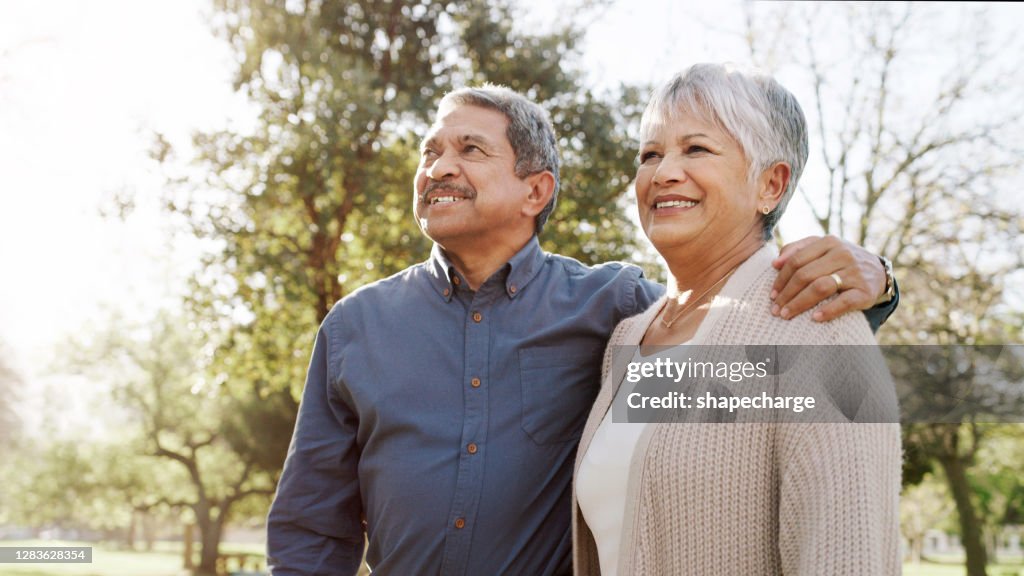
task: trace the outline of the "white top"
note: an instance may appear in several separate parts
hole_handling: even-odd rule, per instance
[[[579,507],[596,541],[602,576],[616,576],[619,560],[620,545],[628,490],[630,464],[639,439],[648,423],[614,422],[610,408],[606,413],[582,459],[576,479],[576,488]],[[625,380],[618,392],[617,402],[624,400],[625,396],[633,391],[634,386]],[[653,361],[657,355],[643,357],[638,346],[631,362]]]

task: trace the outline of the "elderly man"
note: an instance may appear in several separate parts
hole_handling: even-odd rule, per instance
[[[415,183],[414,212],[422,231],[436,243],[428,260],[359,290],[339,301],[319,328],[296,427],[268,525],[268,561],[273,574],[355,574],[368,536],[367,562],[382,574],[570,574],[570,489],[573,460],[582,425],[599,388],[600,358],[609,335],[619,321],[642,311],[660,295],[661,288],[645,280],[637,267],[615,263],[592,267],[540,250],[537,238],[553,208],[558,188],[558,158],[555,135],[543,109],[504,87],[455,90],[442,99],[435,122],[423,142]],[[878,258],[834,239],[818,239],[788,248],[775,310],[788,318],[841,290],[841,296],[815,312],[823,319],[870,305],[893,286]],[[867,313],[876,327],[895,307],[895,297]]]

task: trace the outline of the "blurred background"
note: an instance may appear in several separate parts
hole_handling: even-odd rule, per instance
[[[639,117],[651,88],[696,61],[729,61],[766,68],[799,97],[811,125],[811,155],[800,188],[781,224],[778,241],[828,233],[848,239],[893,259],[904,299],[878,337],[886,344],[1001,345],[1024,342],[1024,213],[1021,209],[1024,88],[1019,62],[1024,8],[1016,4],[771,3],[576,0],[376,1],[254,0],[108,0],[39,2],[0,0],[0,545],[94,545],[93,565],[0,565],[0,575],[146,575],[256,573],[263,570],[264,520],[286,452],[316,328],[336,299],[427,257],[430,244],[420,235],[409,212],[418,145],[440,96],[452,88],[485,82],[506,84],[545,105],[559,134],[564,164],[560,202],[542,237],[544,247],[591,263],[615,259],[636,262],[663,280],[652,252],[638,233],[630,197]],[[1024,424],[979,422],[966,417],[954,422],[904,425],[906,461],[901,519],[907,575],[1024,575]],[[1004,414],[1023,414],[1018,390],[1001,397]],[[971,378],[971,366],[953,366],[956,378]]]

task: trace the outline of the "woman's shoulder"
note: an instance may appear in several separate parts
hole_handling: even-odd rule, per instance
[[[747,278],[749,283],[733,308],[733,317],[724,322],[722,328],[730,332],[738,330],[746,332],[746,336],[767,344],[869,345],[877,343],[863,314],[859,312],[848,313],[828,322],[819,322],[812,319],[813,311],[835,298],[834,296],[793,318],[788,320],[772,315],[770,294],[778,273],[770,264],[757,267]]]

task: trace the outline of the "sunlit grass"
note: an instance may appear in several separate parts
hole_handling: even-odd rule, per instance
[[[179,542],[156,542],[153,551],[135,551],[120,549],[112,545],[100,543],[49,541],[36,540],[32,541],[0,541],[0,546],[11,547],[92,546],[92,564],[0,564],[0,576],[180,576],[187,573],[183,566],[183,545]],[[226,544],[221,547],[221,553],[245,553],[262,554],[264,549],[260,544]]]
[[[183,545],[179,542],[156,542],[152,552],[122,550],[113,545],[79,542],[35,541],[0,541],[0,546],[93,546],[93,562],[89,564],[28,564],[18,565],[8,564],[0,565],[0,576],[182,576],[188,573],[183,568]],[[903,576],[964,576],[966,572],[962,564],[951,558],[949,562],[924,562],[920,564],[906,563],[903,567]],[[989,565],[988,576],[1024,576],[1024,560],[1015,560],[1011,562]],[[263,546],[258,544],[226,544],[221,548],[222,553],[242,553],[263,554]]]

